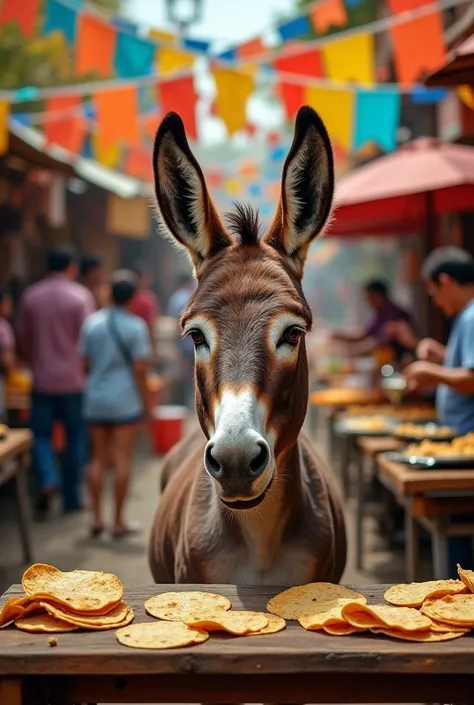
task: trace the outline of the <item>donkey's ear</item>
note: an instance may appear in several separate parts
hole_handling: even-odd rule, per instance
[[[263,240],[289,259],[298,276],[302,276],[304,263],[309,245],[322,231],[330,215],[334,189],[334,169],[331,145],[326,129],[320,117],[310,106],[304,106],[299,109],[296,120],[294,139],[283,169],[281,198],[273,222]]]
[[[196,269],[207,258],[215,254],[220,250],[232,244],[231,238],[226,232],[213,205],[207,189],[202,171],[188,144],[183,123],[179,115],[170,112],[163,120],[156,134],[153,159],[155,187],[158,211],[167,230],[179,243],[187,249]]]

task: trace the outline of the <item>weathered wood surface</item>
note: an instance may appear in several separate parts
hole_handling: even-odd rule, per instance
[[[464,674],[474,680],[474,638],[469,636],[452,641],[433,644],[410,643],[373,635],[338,637],[304,631],[297,622],[290,622],[286,630],[278,634],[259,637],[240,637],[214,636],[204,644],[187,648],[163,651],[135,650],[119,645],[113,631],[57,634],[58,645],[52,649],[48,643],[48,635],[27,634],[12,627],[0,630],[0,676],[70,676],[76,678],[83,675],[99,677],[180,674],[197,677],[241,674],[258,676],[273,675],[284,683],[284,677],[293,674],[344,674],[361,679],[360,674],[386,675],[391,674],[438,677],[444,674]],[[267,600],[282,588],[214,586],[152,586],[126,589],[125,598],[135,610],[135,622],[152,620],[146,615],[143,605],[145,600],[152,595],[170,590],[205,589],[228,595],[236,609],[264,610]],[[357,587],[373,603],[382,602],[385,586]],[[21,594],[21,586],[12,586],[2,598],[2,603],[9,597]],[[380,701],[390,702],[386,694]]]
[[[441,491],[474,491],[474,468],[459,469],[419,470],[403,464],[395,463],[382,455],[377,458],[379,475],[391,484],[400,495],[405,496]]]
[[[33,439],[31,431],[27,429],[9,429],[7,436],[4,440],[0,440],[0,466],[13,458],[23,455],[29,451],[33,443]],[[0,485],[2,482],[1,467],[0,469]]]

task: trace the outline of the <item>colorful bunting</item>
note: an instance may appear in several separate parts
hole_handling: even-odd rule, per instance
[[[204,53],[204,54],[208,53],[210,46],[210,42],[202,40],[198,40],[185,38],[183,41],[183,46],[191,51],[194,51],[200,53]]]
[[[293,120],[299,108],[304,102],[304,87],[301,85],[282,82],[277,84],[277,91],[283,103],[286,117],[289,121]]]
[[[87,122],[81,110],[81,99],[77,96],[72,95],[68,96],[60,96],[49,98],[46,102],[46,120],[44,124],[44,134],[48,144],[55,144],[60,146],[75,154],[80,154],[82,149],[87,128]]]
[[[149,38],[157,42],[164,43],[172,44],[176,42],[177,38],[175,34],[171,32],[151,28],[148,33]]]
[[[115,16],[112,20],[112,25],[118,32],[122,32],[134,35],[138,34],[138,25],[135,23],[122,17]]]
[[[167,45],[163,45],[157,49],[157,66],[158,72],[161,77],[167,77],[181,71],[193,69],[195,58],[194,54]]]
[[[16,23],[21,30],[24,36],[31,37],[34,32],[35,26],[40,0],[3,0],[0,6],[0,25],[12,22]]]
[[[242,44],[237,47],[237,56],[241,59],[245,59],[251,57],[255,57],[266,53],[267,49],[260,38],[256,38],[246,42]]]
[[[403,85],[410,85],[420,80],[424,74],[429,74],[443,63],[446,50],[443,35],[443,27],[441,18],[439,13],[434,13],[409,22],[390,28],[394,53],[394,61],[399,83]]]
[[[91,72],[95,72],[103,76],[108,76],[112,75],[116,41],[116,32],[111,26],[92,16],[82,13],[79,18],[77,43],[76,50],[76,71],[79,76]]]
[[[324,34],[333,26],[338,26],[345,25],[348,20],[347,13],[344,5],[343,0],[323,0],[322,2],[318,2],[315,7],[311,10],[311,17],[316,33],[320,34]]]
[[[99,133],[93,133],[91,140],[92,152],[97,162],[108,168],[116,168],[120,160],[122,151],[121,146],[118,142],[110,144],[102,145]]]
[[[136,88],[120,88],[98,93],[94,96],[97,114],[97,148],[102,154],[117,143],[124,142],[134,147],[140,143],[140,135],[138,117],[138,101]]]
[[[227,61],[235,61],[238,57],[238,53],[236,48],[231,48],[219,54],[217,57],[218,60]]]
[[[69,44],[73,44],[75,40],[76,30],[76,24],[77,14],[76,10],[63,4],[57,0],[46,0],[43,28],[43,34],[46,35],[58,31],[62,33]]]
[[[141,123],[142,131],[145,137],[150,141],[154,141],[158,127],[162,118],[162,114],[158,112],[154,112],[149,114],[141,116]]]
[[[124,78],[131,78],[149,75],[152,73],[156,48],[156,43],[136,36],[119,33],[117,37],[115,61],[115,69],[118,76]]]
[[[321,51],[317,48],[312,49],[312,50],[294,54],[278,56],[273,62],[273,66],[276,71],[280,73],[291,73],[310,77],[319,78],[323,77],[323,68]]]
[[[399,124],[401,105],[401,97],[399,91],[389,89],[382,91],[358,91],[356,99],[356,115],[353,146],[354,151],[370,141],[375,141],[384,151],[393,151],[396,147],[396,132]]]
[[[141,147],[133,147],[129,149],[126,159],[125,170],[127,174],[133,177],[149,182],[153,181],[152,159],[150,151]]]
[[[8,124],[10,112],[10,105],[4,101],[0,101],[0,155],[4,154],[8,151],[9,141],[9,135]]]
[[[282,24],[278,27],[278,31],[283,42],[293,39],[308,36],[311,32],[311,26],[308,18],[304,16],[300,16]]]
[[[178,79],[165,81],[160,84],[159,89],[161,100],[161,106],[164,114],[171,111],[176,111],[181,115],[188,135],[193,139],[197,140],[196,113],[196,106],[197,96],[194,87],[194,80],[192,76],[186,76]]]
[[[254,76],[250,73],[245,73],[226,68],[214,68],[213,73],[216,84],[216,102],[219,115],[224,122],[230,135],[244,128],[246,124],[246,113],[247,101],[254,89]]]
[[[333,90],[325,88],[313,87],[306,87],[306,102],[314,108],[319,114],[325,123],[332,138],[346,151],[350,150],[352,139],[352,131],[354,107],[354,96],[352,92],[340,90]]]
[[[374,72],[374,46],[373,35],[360,33],[338,40],[331,41],[323,46],[323,58],[327,76],[337,82],[354,82],[364,84],[373,84],[375,79]]]
[[[433,0],[387,0],[388,5],[392,13],[395,14],[401,13],[407,11],[414,10],[424,5],[431,4]]]

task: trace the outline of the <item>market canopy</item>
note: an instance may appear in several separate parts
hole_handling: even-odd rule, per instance
[[[445,64],[429,76],[424,83],[428,86],[449,86],[469,84],[467,85],[474,85],[474,33],[464,41],[455,49],[448,53]]]
[[[400,148],[397,152],[376,160],[355,170],[341,179],[337,185],[335,201],[336,205],[335,218],[329,229],[330,235],[407,234],[424,230],[429,210],[435,214],[474,210],[474,147],[443,142],[432,138],[420,138]]]

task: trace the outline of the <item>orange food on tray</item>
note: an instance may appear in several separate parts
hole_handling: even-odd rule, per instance
[[[334,388],[332,389],[319,390],[312,393],[310,397],[310,403],[314,404],[342,406],[352,404],[374,404],[382,399],[382,395],[379,390],[358,388]]]

